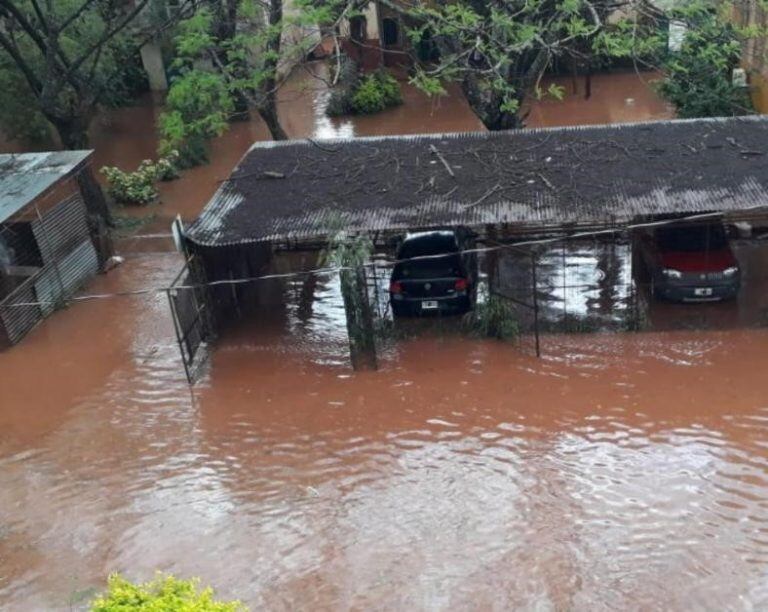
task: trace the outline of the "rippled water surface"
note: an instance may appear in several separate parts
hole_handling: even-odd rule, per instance
[[[25,341],[24,351],[0,353],[0,509],[0,606],[9,610],[65,609],[82,605],[112,570],[145,579],[158,569],[199,577],[258,609],[470,609],[761,608],[768,604],[768,378],[768,333],[762,330],[547,336],[544,360],[517,346],[429,334],[396,343],[376,373],[353,374],[348,368],[342,322],[334,315],[338,298],[331,280],[317,288],[314,311],[288,307],[275,319],[242,328],[224,338],[201,382],[190,392],[183,377],[163,294],[80,304],[51,318]],[[143,255],[95,283],[96,291],[167,282],[179,266],[175,255]]]
[[[343,312],[335,279],[322,278],[283,286],[251,322],[225,334],[196,388],[187,387],[164,293],[78,303],[46,320],[13,350],[0,353],[0,610],[81,610],[114,570],[144,580],[159,570],[200,577],[228,598],[239,598],[256,610],[419,609],[439,610],[490,609],[762,609],[768,607],[768,330],[741,328],[746,312],[764,312],[765,285],[749,285],[736,305],[683,307],[656,305],[649,315],[657,328],[729,323],[726,330],[544,336],[544,359],[533,358],[529,337],[514,345],[468,339],[433,328],[394,343],[381,355],[381,371],[355,374],[350,370]],[[406,87],[406,105],[378,118],[332,122],[322,115],[322,94],[311,103],[282,94],[287,131],[296,136],[401,133],[478,128],[463,101],[450,98],[439,106]],[[577,86],[561,107],[544,101],[533,109],[530,124],[589,123],[667,116],[659,100],[628,78],[595,78],[592,100],[580,104]],[[163,186],[163,206],[139,212],[157,214],[159,231],[178,213],[191,219],[252,140],[265,137],[262,125],[239,123],[212,147],[213,163]],[[156,149],[151,132],[157,108],[142,106],[118,111],[93,131],[98,163],[136,164]],[[89,294],[168,285],[182,264],[174,254],[143,253],[88,286]],[[585,309],[603,308],[599,285]],[[136,238],[132,253],[157,248]],[[765,269],[764,260],[755,257],[746,269]]]

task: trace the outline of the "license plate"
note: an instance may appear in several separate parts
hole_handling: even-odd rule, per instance
[[[713,288],[695,288],[694,291],[694,295],[702,297],[711,296],[713,292]]]
[[[438,308],[438,302],[436,301],[423,301],[422,300],[421,305],[422,310],[433,310]]]

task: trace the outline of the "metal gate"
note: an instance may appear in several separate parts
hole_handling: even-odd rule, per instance
[[[214,324],[209,291],[202,266],[195,257],[190,257],[167,291],[168,297],[173,319],[176,336],[188,382],[193,385],[201,367],[206,362],[210,352],[209,348],[214,339]]]

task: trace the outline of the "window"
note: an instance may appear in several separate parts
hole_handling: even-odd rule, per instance
[[[382,44],[387,47],[397,46],[399,43],[399,24],[397,20],[392,18],[384,18],[382,21]]]
[[[365,17],[361,16],[356,16],[350,19],[350,36],[352,41],[358,43],[364,43],[367,39],[367,21]]]

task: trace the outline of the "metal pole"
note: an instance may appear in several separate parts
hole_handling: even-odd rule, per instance
[[[168,299],[174,325],[174,328],[184,367],[186,377],[190,386],[193,383],[191,374],[184,351],[184,338],[182,337],[182,333],[180,329],[180,324],[171,292],[171,289],[167,289],[166,294]]]
[[[531,251],[532,275],[532,296],[533,300],[534,322],[535,346],[537,359],[541,357],[540,348],[539,325],[539,313],[537,291],[537,272],[536,274],[537,260],[534,251]]]

